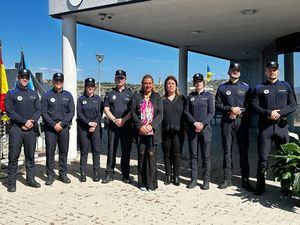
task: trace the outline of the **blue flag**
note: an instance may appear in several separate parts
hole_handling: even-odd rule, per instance
[[[19,71],[23,69],[27,69],[25,62],[24,53],[23,54],[23,49],[21,49],[21,57],[19,65],[18,70]],[[31,70],[30,72],[30,79],[28,83],[27,88],[30,90],[35,90],[34,87],[32,79],[33,74],[32,76]],[[17,86],[17,81],[16,84]]]

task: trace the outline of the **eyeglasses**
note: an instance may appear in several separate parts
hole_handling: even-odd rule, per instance
[[[65,80],[61,79],[54,79],[54,82],[57,83],[61,83]]]

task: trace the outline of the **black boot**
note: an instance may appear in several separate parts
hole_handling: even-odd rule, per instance
[[[249,192],[253,192],[254,190],[254,189],[251,185],[249,179],[250,178],[242,178],[242,186],[241,184],[242,188],[243,188],[247,191]]]
[[[8,192],[16,192],[16,184],[8,184],[7,189]]]
[[[232,179],[225,179],[223,183],[222,183],[217,187],[220,189],[226,189],[226,188],[231,186],[232,185],[231,180]]]
[[[85,172],[81,172],[80,175],[79,181],[82,182],[86,182],[86,173]]]
[[[258,168],[257,177],[257,183],[256,188],[254,192],[255,195],[262,195],[265,191],[265,171],[264,169],[260,170]]]
[[[170,175],[166,175],[165,179],[164,184],[167,185],[171,184],[171,176]]]
[[[180,185],[180,181],[179,176],[174,176],[173,183],[173,185],[178,186]]]
[[[27,185],[34,188],[40,188],[41,187],[40,183],[36,182],[36,180],[34,179],[29,179],[31,180],[26,180]]]
[[[104,179],[102,181],[103,184],[109,183],[109,182],[113,181],[113,175],[109,174],[106,174]]]
[[[197,180],[196,179],[192,179],[188,185],[186,187],[189,189],[191,189],[197,186],[198,184]]]
[[[93,178],[92,178],[94,182],[99,182],[100,181],[100,177],[99,172],[94,172],[93,174]]]
[[[264,178],[262,179],[257,179],[257,184],[256,188],[254,192],[255,195],[262,195],[265,191],[265,180]]]
[[[202,187],[203,190],[208,190],[209,188],[209,181],[204,181]]]
[[[61,180],[62,182],[68,184],[66,183],[71,183],[71,181],[68,177],[66,173],[63,173],[59,175],[60,182]]]
[[[45,182],[45,185],[52,185],[54,181],[54,175],[52,174],[48,174],[47,178]]]

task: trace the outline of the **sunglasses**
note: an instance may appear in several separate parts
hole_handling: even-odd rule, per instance
[[[29,80],[31,78],[29,76],[25,76],[23,75],[18,77],[20,77],[20,79],[24,79]]]

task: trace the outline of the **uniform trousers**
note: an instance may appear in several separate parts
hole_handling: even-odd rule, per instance
[[[26,132],[16,125],[13,125],[9,131],[9,152],[8,159],[9,159],[7,171],[8,175],[8,185],[16,185],[17,170],[18,164],[18,159],[20,155],[22,145],[24,145],[24,149],[26,169],[26,180],[33,180],[35,176],[35,164],[34,157],[35,159],[36,140],[37,136],[36,132],[32,129]]]

